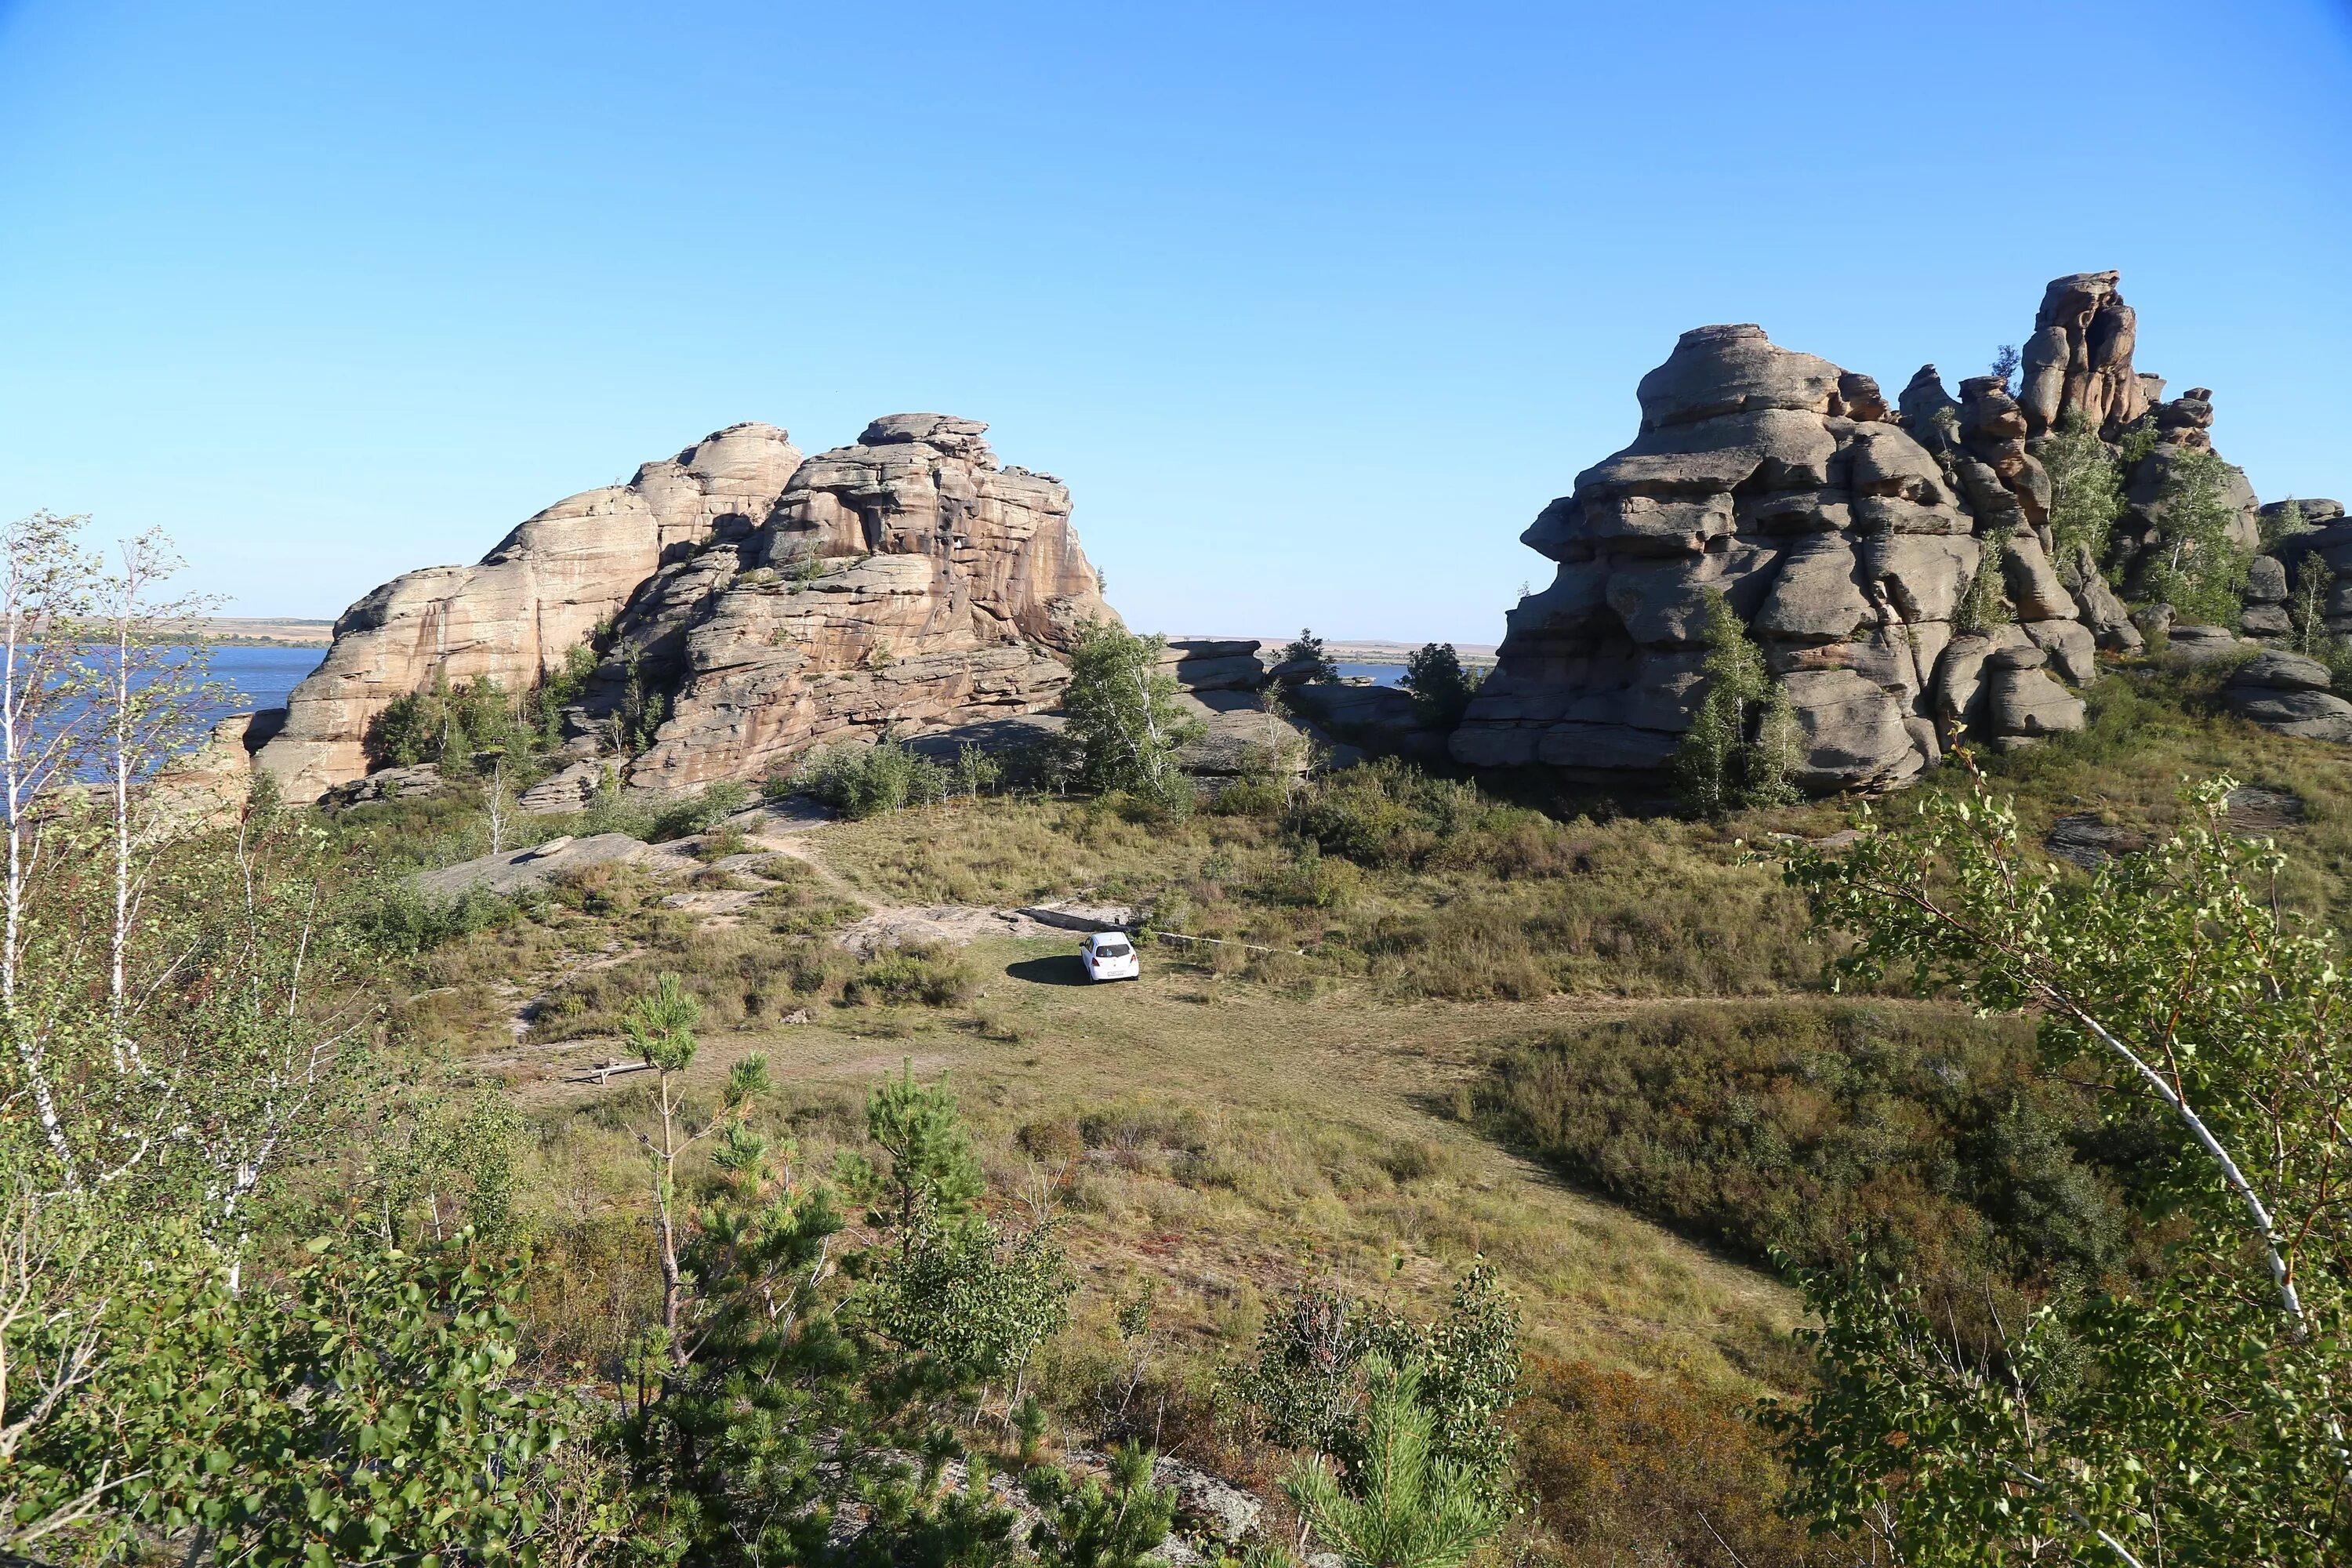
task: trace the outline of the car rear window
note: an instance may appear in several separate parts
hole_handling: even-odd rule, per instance
[[[1122,943],[1097,943],[1096,948],[1097,955],[1104,957],[1122,957],[1129,955],[1131,948]]]

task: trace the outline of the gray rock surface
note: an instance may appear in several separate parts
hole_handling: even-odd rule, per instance
[[[2050,479],[2028,447],[2033,416],[1991,377],[1969,380],[1956,401],[1927,366],[1903,391],[1898,419],[1871,380],[1772,343],[1759,327],[1738,324],[1688,331],[1638,389],[1643,421],[1632,445],[1584,471],[1521,537],[1558,564],[1553,582],[1510,611],[1497,665],[1449,742],[1453,760],[1470,768],[1540,768],[1594,781],[1658,770],[1674,751],[1701,695],[1706,595],[1723,594],[1790,698],[1806,741],[1801,776],[1814,790],[1896,786],[1934,764],[1960,730],[1995,740],[2003,723],[2033,740],[2082,721],[2083,706],[2050,679],[1985,680],[1986,637],[1962,647],[1952,623],[1989,541],[2007,547],[2007,592],[2033,636],[2008,627],[1999,645],[2044,648],[2068,679],[2094,679],[2097,641],[2127,647],[2138,638],[2095,568],[2078,574],[2080,599],[2048,560],[2039,529],[2050,508]],[[2054,283],[2043,311],[2061,331],[2048,356],[2057,410],[2095,395],[2135,414],[2144,389],[2129,365],[2128,317],[2107,276]]]
[[[2146,835],[2107,823],[2095,814],[2083,813],[2066,816],[2054,822],[2044,839],[2044,847],[2054,857],[2092,870],[2116,856],[2138,852],[2147,845]]]
[[[2168,632],[2167,654],[2168,658],[2190,664],[2202,664],[2237,657],[2251,646],[2227,627],[2189,624],[2170,626]]]
[[[2231,673],[2228,685],[2231,689],[2260,688],[2285,690],[2327,691],[2332,684],[2328,667],[2316,659],[2278,649],[2260,654]]]
[[[613,764],[591,757],[569,763],[527,789],[517,800],[518,809],[528,815],[565,815],[585,809],[613,770]]]
[[[594,866],[635,859],[650,853],[650,846],[628,835],[610,833],[589,837],[551,839],[538,847],[486,856],[415,875],[411,883],[427,898],[452,900],[475,889],[504,897],[549,886],[559,879]]]
[[[2283,734],[2352,745],[2352,703],[2321,691],[2232,687],[2227,689],[2227,700],[2231,710],[2257,724]]]
[[[2259,725],[2283,734],[2352,745],[2352,703],[2330,694],[2330,672],[2321,661],[2275,648],[2260,654],[2232,672],[2222,689],[2223,700],[2231,710]]]
[[[326,804],[345,807],[395,798],[424,798],[438,794],[445,784],[438,764],[427,763],[412,766],[390,768],[329,788],[320,799]]]

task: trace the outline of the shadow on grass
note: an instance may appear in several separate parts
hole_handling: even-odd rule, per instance
[[[1093,983],[1087,976],[1079,959],[1074,953],[1022,960],[1008,965],[1004,972],[1008,977],[1034,984],[1075,986],[1089,985]]]

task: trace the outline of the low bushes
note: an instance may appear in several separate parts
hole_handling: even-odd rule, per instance
[[[846,979],[842,993],[844,1001],[859,1005],[919,1005],[939,1007],[954,1005],[969,998],[977,987],[977,973],[950,949],[931,944],[910,944],[880,950],[865,960]]]
[[[1488,1130],[1530,1148],[1565,1173],[1647,1215],[1760,1260],[1774,1247],[1806,1267],[1843,1259],[1859,1235],[1875,1254],[1923,1274],[1993,1272],[2011,1279],[2092,1279],[2125,1261],[2134,1237],[2110,1170],[2123,1167],[2122,1134],[2104,1127],[2089,1092],[2037,1075],[2028,1026],[1913,1007],[1794,1002],[1754,1008],[1686,1007],[1536,1037],[1508,1050],[1474,1097],[1476,1116]]]
[[[1520,1398],[1507,1417],[1518,1441],[1518,1469],[1534,1523],[1548,1540],[1543,1556],[1561,1565],[1671,1563],[1718,1568],[1772,1563],[1792,1568],[1849,1563],[1861,1559],[1845,1543],[1810,1540],[1803,1523],[1782,1517],[1774,1506],[1786,1482],[1767,1435],[1741,1415],[1738,1399],[1670,1376],[1644,1377],[1534,1354],[1523,1365]]]
[[[805,793],[853,818],[863,819],[947,798],[953,780],[948,770],[911,751],[887,733],[870,745],[841,743],[821,748],[809,754],[795,772],[766,785],[771,799]]]

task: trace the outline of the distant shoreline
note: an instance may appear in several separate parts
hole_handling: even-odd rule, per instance
[[[326,647],[333,642],[333,621],[275,617],[198,617],[182,626],[172,628],[174,633],[184,633],[189,641],[208,646],[294,647]]]
[[[189,639],[212,646],[240,647],[326,647],[332,643],[333,621],[279,617],[202,617],[190,625]],[[1336,663],[1403,666],[1422,644],[1388,640],[1326,638],[1326,651]],[[1456,643],[1455,649],[1465,665],[1490,666],[1496,662],[1496,646]],[[1268,650],[1277,649],[1292,639],[1288,636],[1249,639],[1186,633],[1171,640],[1257,640]]]
[[[1403,666],[1423,644],[1400,641],[1324,638],[1326,654],[1336,663]],[[1496,645],[1453,644],[1463,663],[1471,666],[1493,666],[1496,661]],[[1258,640],[1265,651],[1277,650],[1293,639],[1289,635],[1253,639],[1200,634],[1171,635],[1171,640]]]

